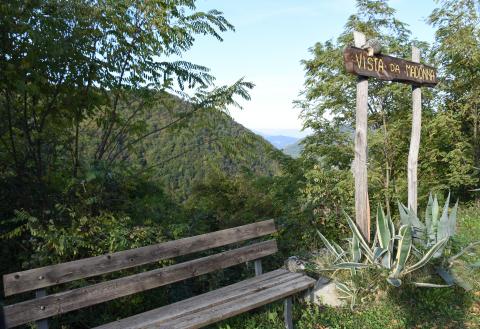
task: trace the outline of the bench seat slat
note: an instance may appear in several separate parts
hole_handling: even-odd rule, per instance
[[[298,273],[286,273],[250,282],[246,287],[232,285],[173,304],[128,318],[95,328],[96,329],[172,329],[199,328],[222,320],[294,294],[307,289],[314,285],[315,280]],[[219,293],[212,296],[215,291]]]
[[[61,314],[135,293],[151,289],[193,277],[267,256],[277,252],[276,240],[269,240],[240,248],[165,267],[150,271],[124,277],[52,295],[11,305],[4,307],[7,328]]]
[[[284,269],[280,269],[252,278],[200,295],[133,316],[106,324],[95,328],[96,329],[116,329],[120,328],[139,329],[150,323],[173,319],[190,312],[196,311],[217,305],[244,296],[253,292],[268,288],[280,283],[300,277],[302,275],[297,273],[292,273]]]
[[[3,277],[5,296],[38,289],[76,280],[113,272],[183,255],[218,247],[267,235],[276,232],[274,220],[268,220],[260,222],[241,226],[205,234],[167,242],[124,251],[48,266],[4,275]]]

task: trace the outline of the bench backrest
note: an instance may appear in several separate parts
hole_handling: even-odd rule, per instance
[[[272,239],[200,258],[120,278],[37,298],[6,306],[3,308],[6,327],[10,328],[26,323],[43,319],[114,299],[154,288],[253,260],[261,258],[277,252],[276,240]],[[134,249],[28,270],[4,275],[3,280],[5,292],[5,296],[41,289],[67,282],[92,277],[193,253],[252,239],[271,234],[276,231],[273,219],[255,223],[214,232]]]

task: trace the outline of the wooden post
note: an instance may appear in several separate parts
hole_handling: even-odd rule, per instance
[[[370,227],[369,206],[368,194],[367,163],[367,134],[368,96],[368,78],[363,76],[359,76],[357,83],[356,110],[355,150],[354,166],[353,170],[355,182],[355,210],[356,222],[367,241],[370,241]],[[361,48],[366,42],[365,34],[354,31],[354,38],[355,46]]]
[[[293,329],[292,310],[292,297],[286,297],[284,301],[284,315],[285,327],[288,329]]]
[[[261,275],[263,271],[262,270],[262,264],[261,259],[258,259],[254,261],[255,271],[255,276],[257,276]]]
[[[417,213],[417,187],[418,183],[417,176],[418,156],[420,144],[421,124],[421,87],[413,85],[412,88],[412,128],[409,153],[408,162],[408,207],[416,213]],[[412,46],[412,62],[420,62],[420,50],[417,48]]]
[[[37,329],[48,329],[49,327],[48,323],[48,319],[44,319],[36,321]],[[45,297],[47,294],[45,289],[39,289],[35,291],[36,298]]]

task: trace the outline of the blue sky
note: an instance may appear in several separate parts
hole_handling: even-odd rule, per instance
[[[198,0],[197,5],[199,10],[217,9],[223,12],[225,17],[235,26],[236,31],[225,33],[223,43],[212,38],[198,37],[192,49],[183,55],[183,59],[209,67],[216,78],[216,85],[229,84],[242,77],[257,84],[251,93],[252,101],[242,102],[243,110],[232,108],[230,112],[234,119],[248,128],[266,133],[281,133],[291,135],[297,135],[303,124],[298,117],[299,111],[293,107],[292,101],[298,98],[304,81],[304,72],[299,60],[310,58],[308,50],[316,42],[335,38],[341,33],[349,15],[356,12],[355,0],[235,0]],[[397,10],[397,18],[408,24],[416,38],[432,42],[434,32],[431,26],[426,24],[425,20],[436,5],[433,0],[391,0],[390,5]]]

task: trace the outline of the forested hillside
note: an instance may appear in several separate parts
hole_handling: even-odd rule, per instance
[[[170,128],[153,135],[143,141],[136,152],[132,152],[131,157],[137,161],[141,170],[150,171],[153,179],[157,179],[166,186],[173,196],[182,199],[186,197],[196,183],[200,183],[210,176],[222,173],[229,176],[234,176],[238,174],[251,174],[255,176],[271,176],[279,174],[279,165],[276,159],[279,151],[261,137],[237,123],[227,113],[206,109],[193,113],[189,119]],[[163,95],[166,99],[144,112],[144,120],[149,130],[154,130],[176,120],[180,116],[189,111],[189,105],[173,95]]]

